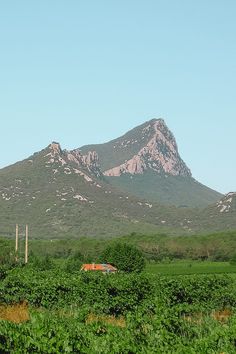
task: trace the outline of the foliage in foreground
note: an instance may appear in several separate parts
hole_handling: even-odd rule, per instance
[[[96,353],[106,354],[115,353],[183,353],[187,354],[192,353],[219,353],[224,352],[231,353],[235,353],[236,316],[232,317],[227,324],[223,325],[208,316],[200,325],[196,323],[190,323],[180,318],[178,313],[170,309],[160,309],[157,313],[152,315],[152,317],[146,315],[141,311],[127,317],[126,327],[122,328],[107,324],[101,321],[99,321],[89,324],[76,317],[61,316],[57,314],[53,314],[46,312],[33,312],[31,316],[31,321],[20,325],[13,324],[9,322],[0,322],[0,345],[1,353],[13,353],[17,354],[34,352],[37,353]]]
[[[5,304],[17,303],[23,300],[27,301],[30,307],[31,320],[17,325],[6,321],[0,321],[0,352],[5,354],[16,353],[96,353],[187,353],[236,353],[236,288],[234,278],[226,275],[196,275],[177,277],[151,276],[136,273],[128,274],[123,273],[107,275],[100,274],[75,272],[71,274],[54,270],[46,271],[40,271],[30,267],[8,270],[5,278],[0,281],[0,303]],[[118,326],[115,321],[109,323],[104,320],[108,315],[118,319],[123,318],[124,326]],[[228,316],[220,319],[215,314],[226,308]],[[92,314],[95,321],[88,321]]]

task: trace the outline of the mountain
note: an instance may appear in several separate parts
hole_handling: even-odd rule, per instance
[[[49,238],[71,236],[113,236],[120,235],[130,232],[156,232],[161,230],[180,226],[177,214],[178,210],[170,206],[163,209],[161,205],[154,204],[118,190],[106,182],[99,167],[97,154],[93,151],[89,151],[85,154],[78,150],[69,151],[61,149],[59,143],[53,142],[48,147],[24,160],[0,170],[0,235],[14,236],[14,223],[24,224],[29,223],[32,237],[45,237]]]
[[[71,150],[62,150],[59,143],[55,142],[24,160],[7,167],[0,169],[0,235],[13,237],[15,224],[24,225],[28,222],[30,229],[30,236],[36,238],[54,238],[86,236],[118,236],[134,232],[148,234],[152,233],[191,234],[200,232],[236,229],[236,193],[231,193],[223,197],[219,194],[198,183],[192,178],[190,170],[180,158],[175,140],[173,136],[166,126],[163,120],[152,120],[127,133],[124,137],[115,140],[109,143]],[[177,207],[173,205],[163,205],[156,200],[165,199],[166,203],[179,205],[184,206],[191,195],[195,204],[203,204],[210,200],[214,199],[211,204],[201,209]],[[128,187],[134,182],[135,188]],[[125,181],[116,184],[112,181]],[[133,193],[136,187],[137,193]]]
[[[101,170],[107,181],[121,190],[128,192],[140,198],[148,199],[153,202],[184,207],[203,207],[213,203],[220,199],[222,195],[198,182],[192,177],[191,172],[179,155],[177,144],[173,135],[166,125],[163,119],[153,119],[127,132],[123,136],[104,144],[81,146],[80,151],[86,154],[90,151],[96,151],[98,158]]]

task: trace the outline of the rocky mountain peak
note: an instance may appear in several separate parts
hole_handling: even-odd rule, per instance
[[[121,164],[105,171],[103,175],[110,176],[119,176],[125,173],[134,174],[142,174],[145,170],[150,169],[155,171],[158,173],[162,173],[177,176],[191,176],[191,172],[180,157],[178,151],[176,140],[163,119],[152,119],[144,124],[139,132],[142,136],[137,137],[136,142],[139,138],[145,142],[134,155],[130,159],[125,161]],[[126,147],[129,141],[125,141]]]
[[[49,150],[51,151],[51,155],[54,156],[59,155],[63,152],[62,151],[60,144],[57,142],[52,142],[49,146]]]

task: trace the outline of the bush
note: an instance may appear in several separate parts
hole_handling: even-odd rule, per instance
[[[104,262],[109,263],[115,266],[119,270],[124,271],[129,273],[132,272],[140,272],[144,269],[145,265],[145,259],[141,251],[134,246],[123,243],[116,243],[107,247],[103,252],[101,256],[101,261]]]
[[[82,265],[84,261],[84,257],[78,250],[74,255],[68,258],[65,264],[65,266],[64,268],[66,272],[71,273],[75,272],[80,271]]]
[[[47,255],[43,257],[34,257],[31,263],[34,268],[39,270],[42,271],[49,270],[53,268],[54,266],[53,260],[51,259],[49,255]]]
[[[229,263],[232,265],[236,265],[236,254],[234,254],[230,260]]]

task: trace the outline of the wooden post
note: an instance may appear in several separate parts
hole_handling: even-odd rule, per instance
[[[25,264],[29,263],[28,262],[28,225],[26,225],[25,234]]]
[[[18,261],[18,224],[16,224],[16,231],[15,246],[15,260]]]

